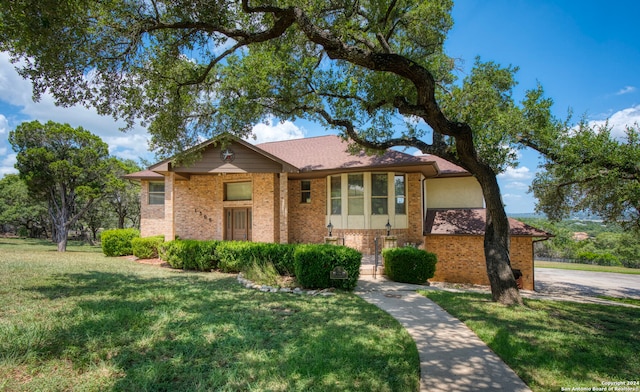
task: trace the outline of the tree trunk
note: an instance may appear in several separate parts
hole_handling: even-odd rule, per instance
[[[476,176],[482,188],[486,205],[486,223],[484,241],[484,248],[487,272],[490,283],[493,300],[506,305],[519,305],[523,304],[510,263],[510,225],[502,201],[496,175],[489,167],[483,174]]]

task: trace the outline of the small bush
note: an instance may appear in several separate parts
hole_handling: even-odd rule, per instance
[[[334,287],[348,290],[352,290],[356,287],[359,276],[359,272],[362,254],[354,249],[342,246],[328,245],[301,245],[296,248],[294,255],[295,265],[295,275],[297,280],[303,287],[310,288],[322,288]],[[343,267],[346,271],[348,275],[348,279],[330,279],[330,272],[337,266]]]
[[[101,233],[101,240],[103,253],[107,256],[113,257],[114,256],[119,256],[132,255],[133,253],[131,242],[132,239],[140,237],[140,232],[136,229],[128,228],[130,229],[120,229],[106,230]]]
[[[189,270],[208,271],[217,268],[218,260],[216,253],[216,249],[221,242],[214,240],[207,241],[189,240],[174,240],[160,245],[160,257],[168,263],[172,268]]]
[[[158,236],[139,238],[133,238],[131,241],[133,255],[141,259],[150,259],[158,257],[158,248],[164,241],[164,236]]]
[[[418,284],[422,284],[434,276],[436,263],[437,259],[435,254],[411,247],[405,247],[401,248],[388,248],[383,250],[384,264],[385,275],[390,279],[397,282]]]

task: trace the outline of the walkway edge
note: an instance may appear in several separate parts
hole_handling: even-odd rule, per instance
[[[431,300],[413,291],[408,291],[403,287],[395,291],[393,282],[386,281],[383,290],[356,290],[356,294],[368,302],[377,306],[388,313],[402,324],[416,343],[419,352],[421,376],[420,391],[459,391],[463,392],[506,391],[531,392],[530,388],[483,342],[463,323],[449,314]]]

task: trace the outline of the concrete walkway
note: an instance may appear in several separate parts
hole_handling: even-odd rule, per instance
[[[531,391],[524,382],[466,326],[460,321],[453,317],[429,299],[416,293],[417,289],[431,289],[427,286],[414,285],[392,282],[383,277],[361,276],[355,293],[368,302],[376,305],[394,317],[405,327],[416,343],[419,352],[421,375],[420,391],[471,391],[475,392],[490,391]]]

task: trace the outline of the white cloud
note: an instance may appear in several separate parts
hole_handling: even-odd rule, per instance
[[[272,118],[265,123],[256,124],[252,130],[255,138],[248,138],[247,141],[257,144],[260,143],[295,139],[304,138],[304,130],[299,127],[290,121],[277,122]]]
[[[640,105],[636,105],[616,112],[607,119],[609,120],[594,120],[589,123],[592,127],[596,127],[605,125],[608,122],[609,127],[611,127],[611,135],[616,138],[625,138],[625,131],[627,126],[632,126],[637,123],[640,124]]]
[[[6,174],[17,173],[17,171],[14,166],[16,162],[16,155],[17,154],[13,153],[6,155],[8,149],[0,148],[0,156],[5,156],[5,158],[0,161],[0,178]]]
[[[523,166],[519,166],[521,167],[513,168],[509,167],[505,172],[498,175],[498,177],[507,180],[526,180],[532,178],[532,174],[529,168]]]
[[[619,90],[616,94],[617,95],[622,95],[635,92],[636,91],[636,87],[632,86],[625,86],[625,87]]]
[[[528,190],[530,184],[528,183],[517,181],[507,183],[504,188],[508,189],[521,190]]]
[[[0,135],[2,135],[8,133],[9,126],[7,118],[4,115],[0,114]]]
[[[50,120],[61,123],[67,123],[74,127],[82,127],[98,136],[109,145],[111,153],[121,158],[137,160],[140,156],[148,159],[152,158],[152,154],[148,151],[148,134],[144,128],[136,127],[125,134],[119,129],[124,126],[124,122],[115,120],[110,117],[98,115],[95,109],[81,106],[75,106],[67,108],[56,106],[53,97],[49,94],[44,94],[38,103],[32,100],[32,85],[30,81],[24,79],[17,73],[6,52],[0,52],[0,100],[18,108],[15,116],[27,121],[37,120],[43,122]],[[6,131],[9,127],[9,121],[5,115],[0,114],[0,137],[6,141]],[[10,114],[9,119],[15,117]],[[0,138],[0,145],[4,142]]]
[[[518,194],[514,194],[506,193],[501,196],[505,199],[514,199],[518,200],[523,198],[523,195]]]

